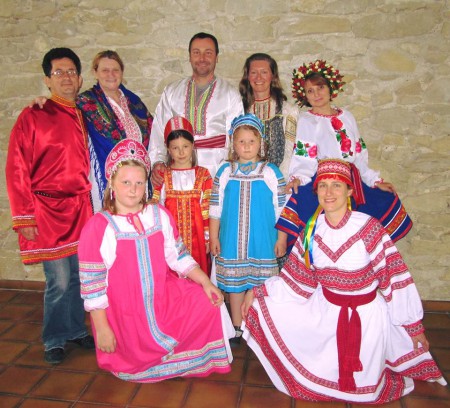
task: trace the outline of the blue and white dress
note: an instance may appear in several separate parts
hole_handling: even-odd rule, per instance
[[[219,238],[221,249],[220,255],[216,257],[216,272],[218,288],[227,292],[240,293],[263,283],[266,279],[277,274],[279,270],[274,250],[277,237],[276,222],[285,203],[285,181],[278,167],[268,162],[246,163],[231,162],[222,165],[215,176],[210,203],[210,218],[220,219],[220,227]]]

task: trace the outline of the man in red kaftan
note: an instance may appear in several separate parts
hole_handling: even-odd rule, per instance
[[[81,229],[92,214],[90,195],[91,185],[89,181],[89,156],[87,135],[81,114],[75,106],[75,100],[82,83],[80,60],[74,52],[67,48],[54,48],[45,55],[42,65],[45,75],[44,82],[53,94],[41,110],[37,105],[32,108],[25,108],[20,115],[11,133],[6,166],[6,177],[14,230],[18,233],[21,259],[24,264],[43,262],[46,284],[44,297],[43,340],[45,348],[45,361],[54,364],[60,363],[65,357],[64,345],[68,342],[75,343],[84,348],[95,348],[92,336],[88,335],[84,319],[84,309],[80,294],[77,248]]]

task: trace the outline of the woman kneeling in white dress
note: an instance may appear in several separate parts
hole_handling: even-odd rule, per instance
[[[400,254],[389,236],[377,220],[365,214],[349,210],[348,201],[354,189],[350,165],[342,160],[329,159],[320,161],[314,186],[320,205],[317,212],[309,221],[294,247],[280,274],[271,278],[247,293],[242,309],[246,322],[243,336],[256,354],[276,387],[281,391],[299,399],[314,401],[338,400],[367,403],[383,403],[398,399],[412,391],[414,387],[413,380],[437,381],[443,385],[447,384],[428,350],[429,346],[421,321],[423,314],[422,304],[414,282]]]

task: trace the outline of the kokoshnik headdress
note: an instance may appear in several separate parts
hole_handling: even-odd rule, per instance
[[[231,139],[231,149],[232,146],[234,134],[238,128],[244,125],[249,126],[255,128],[260,135],[262,139],[261,148],[261,155],[264,156],[264,141],[266,137],[264,130],[264,125],[262,121],[258,117],[250,113],[246,113],[248,114],[243,114],[233,119],[230,130],[229,131],[229,135]]]
[[[293,88],[292,94],[297,103],[300,107],[304,105],[306,101],[305,87],[305,83],[309,76],[316,73],[325,78],[331,87],[331,98],[335,98],[339,92],[342,92],[345,82],[342,81],[343,77],[338,70],[324,60],[317,60],[308,64],[304,64],[297,69],[293,69],[292,90]]]
[[[105,164],[105,171],[107,180],[109,181],[120,166],[123,161],[134,160],[142,164],[148,174],[150,174],[151,164],[148,153],[143,144],[135,140],[129,139],[124,139],[115,145],[107,157]]]
[[[182,130],[186,131],[192,135],[194,137],[194,133],[192,125],[189,120],[181,116],[175,116],[170,119],[167,123],[164,130],[164,138],[166,145],[167,143],[167,139],[170,133],[177,130]]]

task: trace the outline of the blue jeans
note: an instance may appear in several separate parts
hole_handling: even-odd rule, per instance
[[[46,286],[44,296],[44,312],[42,337],[46,352],[51,349],[60,347],[63,348],[67,340],[72,340],[86,336],[88,333],[85,323],[85,314],[83,301],[80,294],[80,285],[78,259],[78,255],[76,254],[61,259],[43,262],[44,271],[46,278]]]

